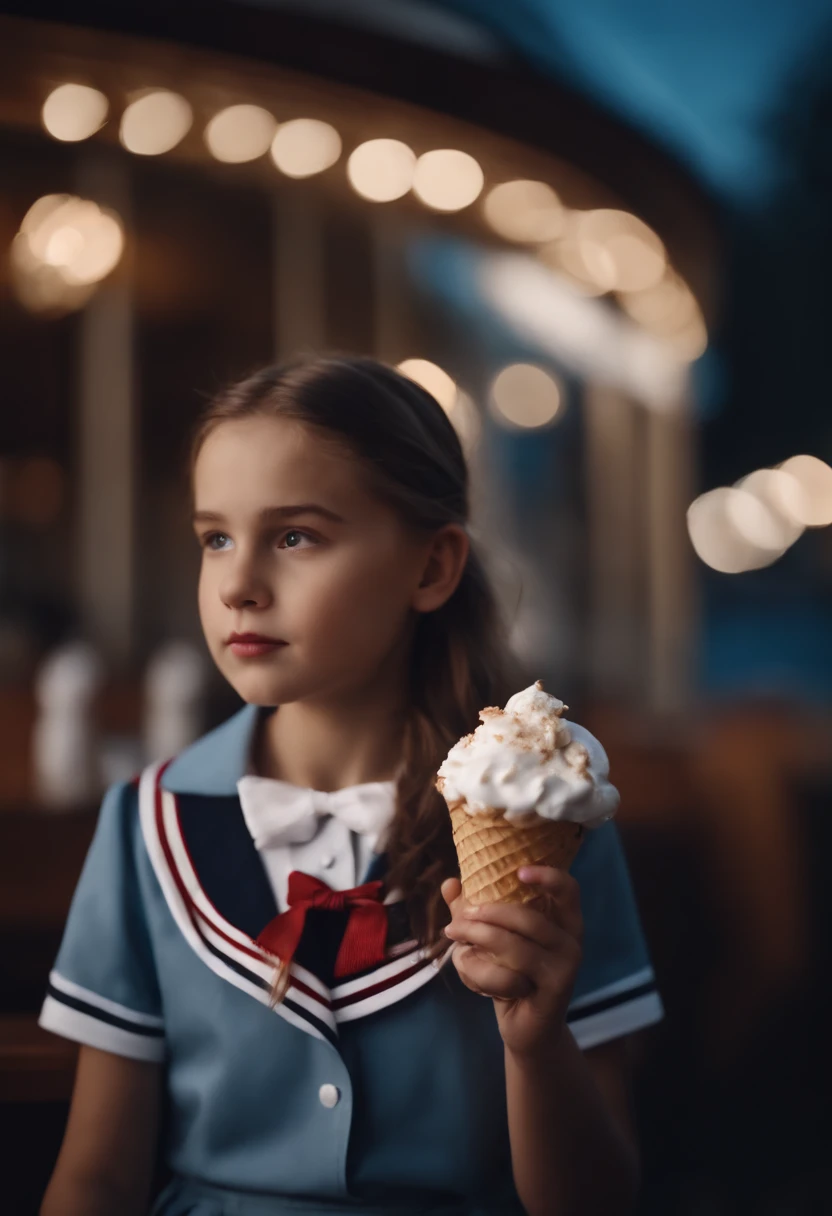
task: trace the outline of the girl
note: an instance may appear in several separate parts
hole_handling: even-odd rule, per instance
[[[568,1216],[631,1211],[637,1170],[626,1074],[626,1034],[661,1016],[615,827],[608,823],[589,835],[570,875],[541,866],[524,876],[547,894],[546,909],[489,904],[473,912],[462,898],[448,812],[432,781],[451,744],[476,726],[478,710],[517,691],[490,588],[468,536],[468,473],[457,436],[439,404],[417,385],[367,358],[315,358],[260,372],[216,400],[195,437],[191,467],[195,530],[202,552],[198,607],[210,654],[246,705],[171,761],[108,790],[49,985],[39,1024],[83,1043],[65,1138],[41,1216],[129,1216],[146,1211],[158,1138],[170,1179],[152,1209],[155,1216],[256,1216],[426,1212]]]

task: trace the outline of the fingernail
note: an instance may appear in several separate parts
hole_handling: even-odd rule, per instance
[[[518,878],[522,881],[528,881],[532,879],[534,871],[528,867],[521,867],[518,871]]]

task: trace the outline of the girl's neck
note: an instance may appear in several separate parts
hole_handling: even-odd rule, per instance
[[[326,792],[369,782],[394,780],[400,764],[406,710],[403,698],[391,696],[365,696],[338,704],[304,701],[285,703],[266,718],[255,744],[254,767],[259,775]]]

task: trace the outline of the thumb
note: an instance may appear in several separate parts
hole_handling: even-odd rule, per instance
[[[461,881],[457,878],[448,878],[442,882],[440,890],[445,902],[449,905],[460,896],[462,890]]]

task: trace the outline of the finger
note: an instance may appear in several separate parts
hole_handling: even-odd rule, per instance
[[[463,929],[454,925],[448,926],[446,932],[449,937],[466,945],[472,945],[487,953],[498,966],[525,974],[537,986],[545,985],[554,971],[573,970],[580,959],[580,947],[576,941],[563,931],[557,931],[557,939],[550,948],[544,948],[513,932],[493,925],[473,921]]]
[[[451,923],[463,929],[473,923],[490,924],[513,932],[543,948],[551,949],[557,941],[559,933],[565,930],[559,910],[555,909],[549,915],[532,904],[522,904],[491,902],[461,910]]]
[[[518,876],[528,886],[537,888],[539,893],[533,902],[546,915],[557,919],[567,930],[580,936],[582,925],[580,898],[580,888],[576,879],[565,871],[554,867],[540,866],[523,866],[518,871]]]
[[[462,945],[456,947],[452,955],[455,967],[463,983],[471,990],[481,995],[503,1000],[521,999],[528,996],[533,990],[533,986],[527,977],[496,965],[492,960],[478,953],[476,947]]]
[[[442,882],[440,889],[442,896],[449,907],[460,897],[462,889],[460,880],[457,878],[448,878]]]

